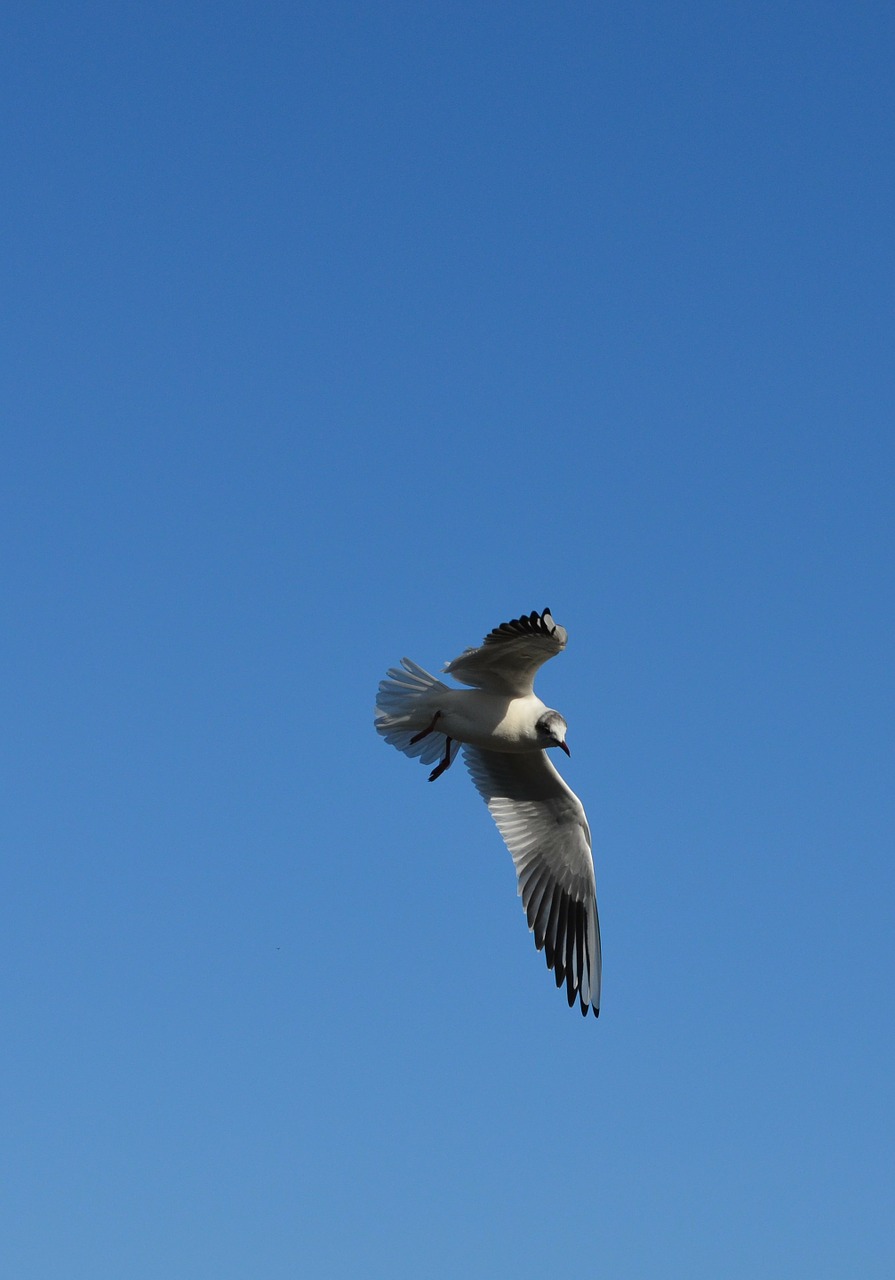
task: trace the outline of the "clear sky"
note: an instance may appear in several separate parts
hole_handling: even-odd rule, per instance
[[[2,1205],[0,1272],[17,1280],[344,1280],[357,1277],[876,1280],[894,1275],[893,823],[895,20],[890,3],[796,3],[39,3],[2,7],[3,562]],[[376,682],[404,653],[434,670],[501,621],[550,605],[569,647],[540,673],[538,692],[568,719],[572,759],[558,761],[592,826],[605,955],[600,1021],[569,1010],[526,931],[509,856],[460,762],[435,784],[372,730]]]

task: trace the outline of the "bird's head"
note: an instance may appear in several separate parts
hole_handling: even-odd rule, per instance
[[[547,710],[539,719],[536,724],[536,732],[543,748],[558,747],[570,757],[570,750],[566,743],[567,724],[563,716],[554,710]]]

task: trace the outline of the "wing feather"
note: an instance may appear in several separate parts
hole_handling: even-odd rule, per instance
[[[555,623],[548,608],[499,625],[486,636],[481,646],[469,649],[445,666],[444,671],[464,684],[512,696],[524,696],[532,692],[534,676],[542,664],[563,650],[567,642],[567,631]]]
[[[565,984],[570,1007],[578,999],[584,1015],[590,1010],[599,1015],[601,978],[601,950],[590,832],[582,805],[543,751],[520,754],[489,752],[464,744],[463,755],[474,784],[483,797],[515,862],[520,897],[538,950],[544,950],[548,967],[553,970],[558,988]]]

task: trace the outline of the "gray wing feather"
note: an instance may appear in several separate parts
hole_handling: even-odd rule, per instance
[[[474,784],[483,797],[515,862],[520,897],[538,950],[545,950],[548,967],[554,971],[557,987],[565,984],[570,1007],[578,997],[584,1015],[590,1008],[599,1016],[601,980],[601,949],[590,832],[582,805],[543,751],[521,754],[490,752],[464,745],[463,755]]]
[[[567,632],[553,621],[548,608],[540,614],[534,612],[499,626],[488,634],[480,647],[468,649],[445,666],[444,671],[464,684],[514,696],[524,696],[532,691],[534,675],[542,664],[563,650],[567,642]]]

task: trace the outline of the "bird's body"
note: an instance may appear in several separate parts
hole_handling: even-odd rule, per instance
[[[559,986],[565,983],[570,1006],[578,997],[583,1012],[600,1010],[601,956],[590,833],[582,805],[549,760],[545,749],[556,746],[568,753],[565,719],[533,694],[533,676],[542,663],[565,647],[567,634],[544,609],[495,628],[478,648],[468,649],[444,669],[469,688],[451,688],[405,657],[380,685],[374,725],[387,742],[427,765],[439,761],[429,776],[432,782],[449,768],[461,746],[473,782],[485,800],[515,862],[520,893],[538,949],[544,949]]]
[[[439,732],[457,742],[476,746],[487,750],[515,753],[541,749],[543,745],[536,730],[537,721],[549,709],[534,693],[520,697],[478,689],[455,689],[443,685],[420,697],[406,723],[415,730],[423,730],[437,712],[441,713],[438,725]]]

